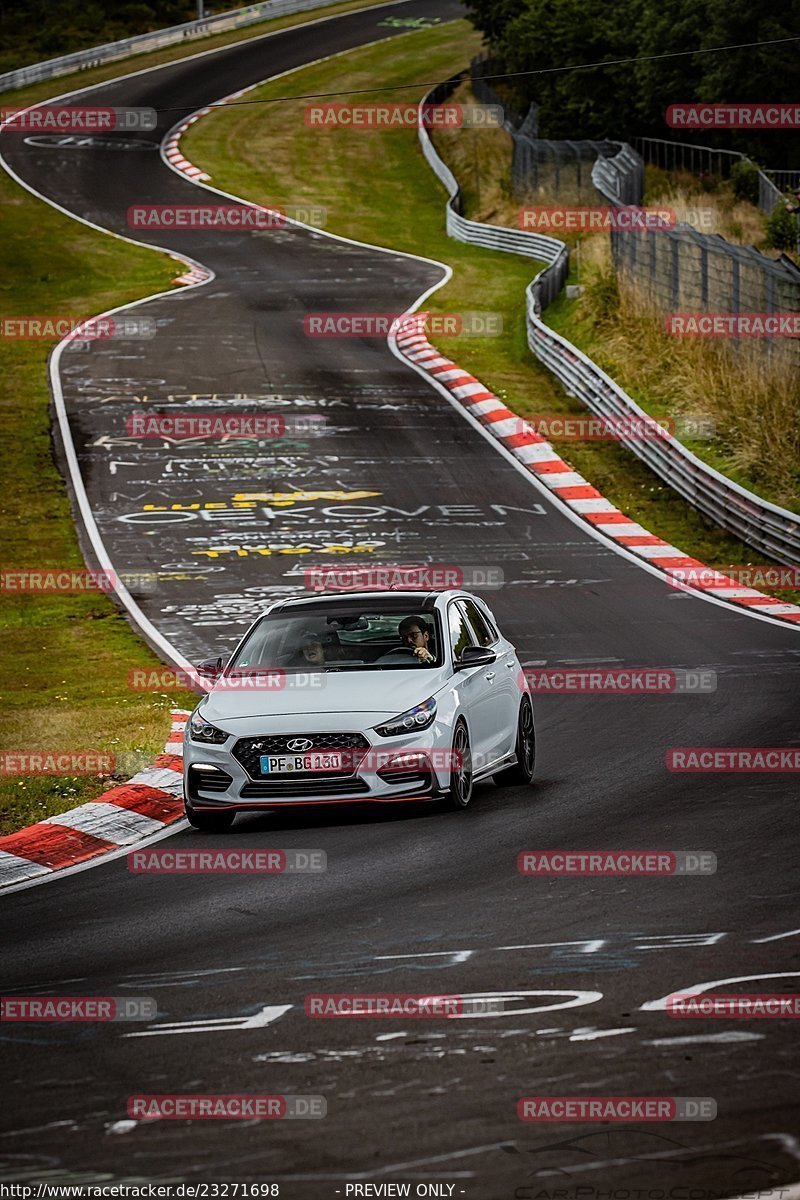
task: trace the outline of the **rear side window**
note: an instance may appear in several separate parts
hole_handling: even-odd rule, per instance
[[[492,630],[487,621],[474,602],[467,600],[459,601],[459,605],[462,606],[474,631],[478,646],[490,646],[496,639],[496,633]]]
[[[449,629],[454,661],[458,660],[465,647],[469,646],[474,644],[471,630],[462,610],[456,602],[449,605],[448,615]]]

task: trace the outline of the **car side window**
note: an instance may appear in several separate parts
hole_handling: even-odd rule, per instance
[[[454,661],[458,661],[464,648],[474,644],[472,632],[464,614],[457,603],[450,603],[448,615],[450,637]]]
[[[493,616],[485,606],[477,606],[484,619],[495,641],[499,640],[501,635],[500,634]]]
[[[496,639],[496,635],[491,630],[486,620],[474,602],[467,600],[458,602],[462,606],[476,637],[478,646],[490,646]]]

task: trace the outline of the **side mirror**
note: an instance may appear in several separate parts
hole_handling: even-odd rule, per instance
[[[196,666],[197,673],[202,677],[210,681],[215,681],[221,673],[223,668],[223,661],[222,656],[205,660]]]
[[[472,646],[468,646],[463,650],[461,655],[454,665],[457,671],[490,664],[496,661],[496,655],[494,651],[488,647]]]

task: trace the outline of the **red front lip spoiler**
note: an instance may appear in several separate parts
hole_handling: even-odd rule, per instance
[[[289,807],[301,807],[333,805],[393,804],[430,801],[438,798],[435,794],[429,793],[425,795],[394,797],[390,798],[364,797],[325,799],[320,800],[306,799],[281,800],[264,803],[255,802],[244,805],[229,804],[207,805],[191,803],[192,810],[198,812],[230,812],[243,813],[253,811],[272,811]]]

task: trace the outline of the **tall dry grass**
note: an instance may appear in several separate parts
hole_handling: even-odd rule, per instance
[[[647,294],[619,279],[611,265],[608,239],[595,238],[582,246],[585,293],[578,302],[577,319],[590,317],[593,325],[593,356],[640,401],[675,419],[678,424],[713,425],[715,436],[697,451],[720,469],[731,471],[774,502],[794,510],[800,507],[800,385],[795,360],[778,340],[770,360],[763,355],[763,348],[743,340],[737,349],[726,340],[669,336],[664,330],[663,317],[656,311]]]
[[[751,245],[772,256],[779,252],[764,250],[765,220],[758,208],[749,202],[737,199],[729,182],[717,181],[711,188],[686,171],[669,172],[647,166],[645,173],[645,205],[674,209],[678,220],[685,221],[704,234],[719,234],[735,244]]]
[[[564,332],[578,341],[644,408],[682,422],[713,426],[716,435],[693,447],[707,461],[775,502],[793,510],[800,507],[800,385],[794,360],[777,341],[772,357],[767,360],[760,345],[743,341],[738,350],[722,339],[669,336],[648,295],[619,279],[612,268],[608,233],[563,236],[571,248],[571,263],[585,289]],[[435,146],[461,184],[464,214],[472,219],[517,228],[520,204],[511,192],[512,142],[505,130],[464,128],[436,131]],[[646,204],[675,209],[678,220],[687,220],[703,233],[719,233],[733,242],[762,246],[764,234],[763,218],[754,205],[736,200],[728,183],[708,188],[687,172],[673,173],[647,168]],[[542,189],[528,203],[553,204],[587,203],[560,190],[557,196]],[[458,103],[475,103],[467,82],[453,96]]]

